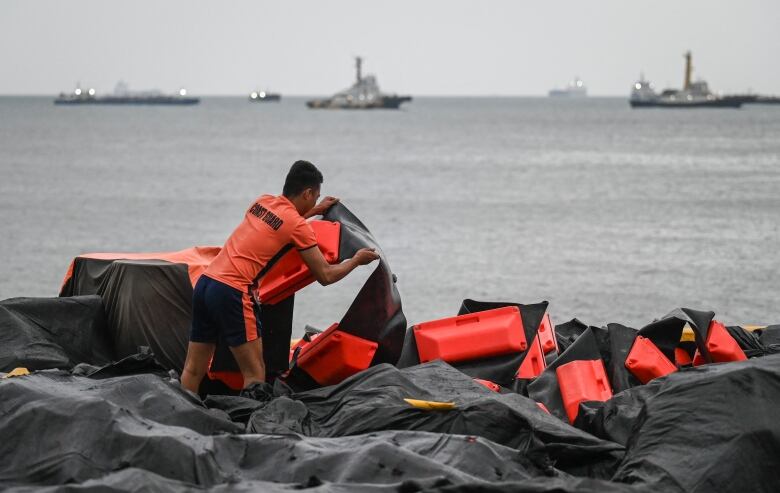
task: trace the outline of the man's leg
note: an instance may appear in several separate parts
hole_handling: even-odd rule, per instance
[[[232,353],[239,367],[243,377],[245,389],[255,383],[260,383],[265,382],[265,370],[262,352],[262,339],[258,338],[234,347],[230,347]]]
[[[189,343],[185,362],[181,377],[181,383],[184,388],[198,395],[198,390],[201,382],[207,371],[215,350],[215,343],[189,342]]]

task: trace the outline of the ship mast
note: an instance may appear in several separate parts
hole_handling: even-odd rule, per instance
[[[685,76],[683,89],[688,90],[690,86],[692,70],[692,61],[691,52],[687,51],[684,56],[686,60]]]
[[[362,58],[358,56],[359,57],[355,57],[356,65],[356,75],[357,83],[359,84],[362,80],[361,65],[362,67]]]

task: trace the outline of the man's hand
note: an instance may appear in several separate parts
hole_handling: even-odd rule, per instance
[[[339,198],[330,196],[325,196],[315,207],[310,210],[306,217],[311,217],[319,215],[324,215],[330,207],[339,202]]]
[[[375,249],[371,248],[362,248],[352,257],[358,265],[366,265],[378,259],[379,255],[375,251]]]
[[[366,265],[380,257],[373,249],[365,248],[361,249],[349,260],[336,264],[328,264],[319,248],[309,248],[300,252],[302,258],[318,282],[323,285],[328,285],[340,280],[357,267],[362,265]]]

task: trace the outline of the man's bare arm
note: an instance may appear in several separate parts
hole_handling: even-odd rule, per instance
[[[331,265],[325,259],[319,248],[317,246],[300,251],[301,256],[318,282],[322,285],[326,285],[334,283],[342,279],[358,266],[362,265],[366,265],[379,258],[373,249],[365,248],[358,251],[353,257],[338,264]]]
[[[340,198],[330,196],[326,196],[325,198],[321,200],[319,204],[318,204],[305,214],[303,217],[307,219],[319,215],[324,215],[331,206],[339,202]]]

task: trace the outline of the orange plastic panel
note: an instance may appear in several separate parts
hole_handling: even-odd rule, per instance
[[[298,339],[295,343],[290,345],[290,361],[291,363],[295,352],[298,348],[303,348],[312,342],[321,334],[314,334],[310,336],[310,340],[306,340],[305,338]]]
[[[546,367],[546,362],[540,341],[538,332],[532,341],[530,348],[519,368],[515,378],[520,379],[533,379],[542,373]]]
[[[578,414],[580,403],[586,401],[605,401],[612,397],[612,392],[602,360],[578,360],[559,366],[556,370],[561,396],[570,422],[574,422]]]
[[[474,381],[482,385],[495,392],[500,392],[500,386],[497,384],[491,381],[482,379],[475,378]]]
[[[729,333],[723,324],[715,320],[710,323],[706,344],[706,346],[712,358],[713,362],[743,361],[748,359],[744,352],[736,341]],[[697,348],[692,365],[697,366],[705,364],[705,361]]]
[[[551,321],[549,314],[545,313],[538,330],[537,335],[539,339],[543,353],[547,354],[554,351],[557,353],[558,349],[557,341],[555,336],[554,327]]]
[[[276,262],[263,277],[259,284],[258,295],[261,303],[272,305],[285,299],[304,287],[314,282],[314,278],[297,250],[291,249]],[[311,221],[310,224],[318,241],[318,245],[328,263],[334,264],[338,262],[338,257],[340,233],[340,223],[327,221]]]
[[[675,350],[675,362],[678,367],[681,367],[687,365],[691,365],[692,361],[691,357],[687,351],[681,347],[677,347]]]
[[[667,358],[653,342],[646,338],[641,336],[637,336],[625,362],[626,367],[643,385],[654,379],[668,374],[677,371],[677,367]]]
[[[522,321],[518,307],[511,306],[427,322],[415,325],[413,329],[421,363],[439,359],[450,363],[484,358],[517,352],[525,351],[527,347]]]
[[[368,368],[378,347],[377,343],[338,330],[338,324],[334,324],[310,343],[302,348],[297,359],[297,366],[305,372],[321,385],[331,385],[336,384],[356,373]]]

